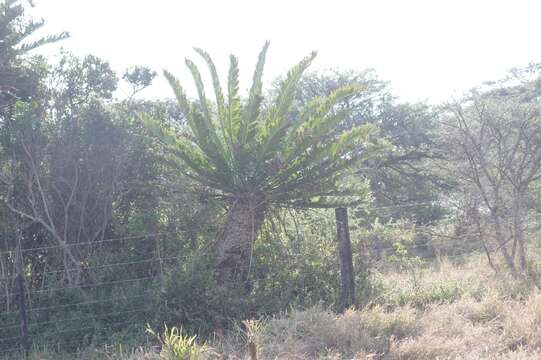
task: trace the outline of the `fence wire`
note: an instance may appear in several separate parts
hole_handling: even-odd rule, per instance
[[[156,307],[163,303],[163,287],[168,275],[160,266],[168,267],[185,264],[190,256],[163,256],[149,251],[146,258],[138,258],[137,246],[133,246],[134,254],[122,254],[122,259],[114,262],[115,254],[108,254],[96,263],[78,268],[68,267],[38,271],[34,274],[32,269],[28,269],[24,277],[32,281],[37,274],[41,285],[36,282],[27,283],[23,294],[17,291],[7,291],[0,295],[0,357],[22,353],[24,337],[21,333],[21,316],[20,301],[23,297],[27,307],[26,312],[28,329],[27,334],[33,346],[62,350],[85,345],[100,331],[134,325],[138,330],[144,330],[146,315],[152,314]],[[93,242],[71,243],[64,245],[52,245],[21,249],[20,253],[24,256],[50,250],[68,247],[98,247],[105,243],[130,241],[137,245],[144,241],[161,236],[177,235],[176,231],[137,235],[98,240]],[[100,274],[106,278],[97,281],[74,285],[70,284],[60,286],[56,282],[47,283],[46,280],[81,271],[99,278],[100,272],[113,271],[115,279],[107,279],[108,273]],[[461,258],[476,251],[481,253],[483,249],[461,248],[452,248],[453,253],[446,255],[447,258]],[[421,244],[405,244],[404,248],[410,253],[434,249],[432,242]],[[393,245],[375,246],[372,250],[382,252],[383,257],[393,254],[396,249]],[[434,206],[434,203],[413,203],[393,207],[389,206],[371,209],[383,209],[414,206]],[[0,285],[12,285],[17,277],[13,275],[0,278]],[[2,251],[0,255],[14,256],[14,251]],[[260,279],[254,278],[250,280],[263,280],[270,274],[262,274]],[[418,232],[423,232],[423,228],[416,228]],[[130,259],[128,255],[132,255],[136,259]]]

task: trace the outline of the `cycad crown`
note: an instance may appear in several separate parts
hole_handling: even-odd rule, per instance
[[[366,125],[345,129],[340,125],[346,116],[346,111],[336,111],[336,103],[364,89],[359,86],[346,86],[338,89],[329,96],[315,98],[301,110],[295,120],[290,114],[299,82],[303,73],[315,58],[316,53],[312,53],[290,70],[270,105],[263,109],[262,77],[268,45],[268,41],[260,52],[248,98],[244,101],[239,95],[239,74],[237,57],[231,55],[226,96],[222,90],[216,68],[210,56],[199,48],[194,49],[207,62],[214,89],[213,103],[207,98],[201,75],[196,65],[187,58],[186,63],[194,79],[199,98],[197,102],[190,101],[178,80],[168,70],[163,73],[172,87],[190,130],[190,135],[181,137],[173,132],[154,126],[175,156],[181,159],[188,167],[187,176],[225,197],[234,199],[242,195],[258,193],[265,197],[265,203],[285,206],[308,207],[334,207],[363,201],[366,195],[365,186],[337,185],[339,179],[355,164],[365,158],[377,144],[370,142],[375,129],[372,125]]]

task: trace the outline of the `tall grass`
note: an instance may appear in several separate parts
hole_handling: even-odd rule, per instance
[[[206,341],[205,351],[201,352],[192,336],[173,337],[173,343],[181,343],[189,359],[209,358],[224,359],[253,359],[255,355],[259,359],[402,359],[541,359],[541,294],[530,280],[515,279],[496,274],[489,269],[481,256],[472,256],[459,263],[445,260],[419,268],[414,279],[410,273],[386,270],[376,274],[376,296],[361,308],[351,309],[339,314],[321,305],[302,310],[292,310],[269,318],[247,321],[224,333],[217,333]],[[116,360],[159,359],[167,347],[162,338],[161,350],[151,348],[123,350],[117,348],[99,352],[95,350],[80,353],[77,359],[112,359]],[[34,359],[59,359],[45,352]]]

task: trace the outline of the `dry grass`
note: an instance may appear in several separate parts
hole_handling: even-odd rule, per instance
[[[260,345],[264,359],[404,359],[541,359],[541,294],[533,294],[526,301],[501,299],[495,296],[490,296],[480,300],[464,298],[452,303],[434,305],[422,310],[415,310],[409,306],[400,307],[390,312],[383,311],[381,307],[358,311],[350,310],[341,315],[336,315],[324,310],[316,308],[306,311],[292,313],[287,316],[268,321],[264,330],[263,341]]]
[[[320,308],[314,308],[309,310],[294,312],[286,316],[269,320],[265,326],[261,344],[263,357],[267,359],[278,359],[299,358],[308,359],[317,358],[328,352],[341,354],[350,357],[360,352],[375,354],[382,352],[389,348],[393,337],[400,338],[416,334],[418,330],[414,309],[408,308],[397,309],[393,312],[386,312],[379,306],[366,311],[349,310],[342,314],[338,315]]]
[[[414,280],[411,274],[397,273],[380,274],[380,296],[371,304],[360,310],[351,309],[339,315],[320,306],[302,311],[293,311],[274,318],[245,322],[248,331],[241,326],[222,337],[210,340],[208,344],[214,356],[209,358],[230,359],[250,359],[246,345],[249,341],[257,344],[258,359],[280,360],[291,359],[388,359],[393,360],[428,359],[541,359],[541,294],[531,283],[495,276],[480,257],[474,257],[459,266],[445,260],[431,269],[420,270]],[[158,355],[151,351],[137,350],[122,354],[109,354],[104,358],[114,360],[159,359]],[[96,359],[96,357],[80,355],[79,359]],[[55,358],[43,356],[35,359],[50,359]]]
[[[459,266],[447,261],[443,261],[434,268],[421,270],[414,280],[410,274],[398,273],[381,274],[382,290],[380,297],[372,304],[361,310],[349,310],[342,314],[335,314],[330,311],[320,308],[292,312],[266,321],[259,337],[261,359],[541,359],[541,295],[531,283],[494,275],[493,271],[488,268],[481,257],[474,257]]]

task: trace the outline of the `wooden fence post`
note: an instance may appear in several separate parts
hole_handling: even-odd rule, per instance
[[[16,259],[15,265],[17,274],[15,280],[16,281],[19,304],[20,324],[21,335],[25,354],[26,357],[28,357],[30,350],[30,341],[28,331],[28,320],[26,308],[26,298],[24,272],[24,265],[23,254],[21,244],[20,235],[17,240]]]
[[[339,250],[341,283],[340,304],[343,310],[355,304],[354,273],[349,229],[348,220],[348,215],[347,208],[336,208],[335,211],[336,222],[339,245]]]
[[[20,319],[21,333],[22,339],[25,355],[28,356],[30,352],[30,341],[28,331],[28,321],[26,307],[25,284],[24,276],[19,272],[16,278],[18,288],[19,300]]]

